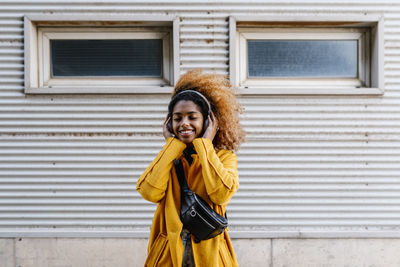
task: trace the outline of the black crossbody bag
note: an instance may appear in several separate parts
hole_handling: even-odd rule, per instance
[[[211,208],[208,203],[195,193],[190,190],[187,184],[181,160],[174,159],[174,164],[181,190],[181,204],[180,217],[185,229],[189,230],[194,236],[195,242],[198,243],[203,240],[206,240],[214,237],[224,232],[228,224],[227,218],[220,215]]]

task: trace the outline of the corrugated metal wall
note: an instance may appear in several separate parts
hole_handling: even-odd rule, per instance
[[[400,224],[400,40],[400,3],[396,1],[278,1],[190,1],[112,1],[11,1],[1,0],[0,8],[0,236],[37,235],[69,235],[90,236],[94,231],[96,235],[146,236],[155,206],[144,201],[135,190],[136,180],[163,145],[161,124],[165,115],[168,96],[126,95],[26,96],[23,92],[24,65],[23,58],[23,16],[27,13],[45,14],[70,13],[89,14],[175,14],[181,17],[180,28],[180,56],[181,72],[198,67],[224,74],[229,72],[228,16],[232,15],[285,16],[320,16],[322,21],[327,16],[382,14],[385,19],[385,94],[381,96],[277,96],[239,97],[247,111],[243,116],[243,123],[248,133],[248,141],[239,152],[240,189],[228,207],[232,233],[238,237],[265,236],[386,236],[395,236]]]

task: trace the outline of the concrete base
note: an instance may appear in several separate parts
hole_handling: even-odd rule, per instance
[[[232,239],[240,266],[247,267],[258,267],[262,266],[273,267],[334,267],[347,266],[356,267],[360,266],[371,267],[400,267],[400,239],[394,239]],[[16,266],[27,267],[131,267],[143,266],[146,257],[147,239],[82,238],[16,238],[14,239],[0,239],[0,267],[12,267]]]
[[[391,267],[400,266],[400,240],[396,239],[293,239],[285,240],[283,239],[273,240],[273,267],[286,267],[290,266],[303,267],[329,267],[327,266],[359,267],[363,266],[368,267]]]
[[[15,240],[15,258],[16,266],[27,267],[98,267],[139,266],[143,266],[146,258],[147,239],[113,239],[111,238],[103,239],[58,238],[45,238],[47,239],[28,238],[22,239],[20,238]]]
[[[15,258],[14,243],[14,239],[0,239],[0,267],[15,267]]]

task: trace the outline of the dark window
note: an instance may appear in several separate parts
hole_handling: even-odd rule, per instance
[[[128,40],[50,40],[52,77],[79,76],[131,76],[154,77],[162,77],[163,53],[162,55],[163,44],[161,39],[130,39]]]
[[[358,77],[358,40],[247,40],[248,50],[248,77],[329,77],[352,78]]]

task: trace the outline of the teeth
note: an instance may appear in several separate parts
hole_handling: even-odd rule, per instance
[[[191,130],[187,130],[185,131],[181,131],[182,134],[187,134],[193,132]]]

